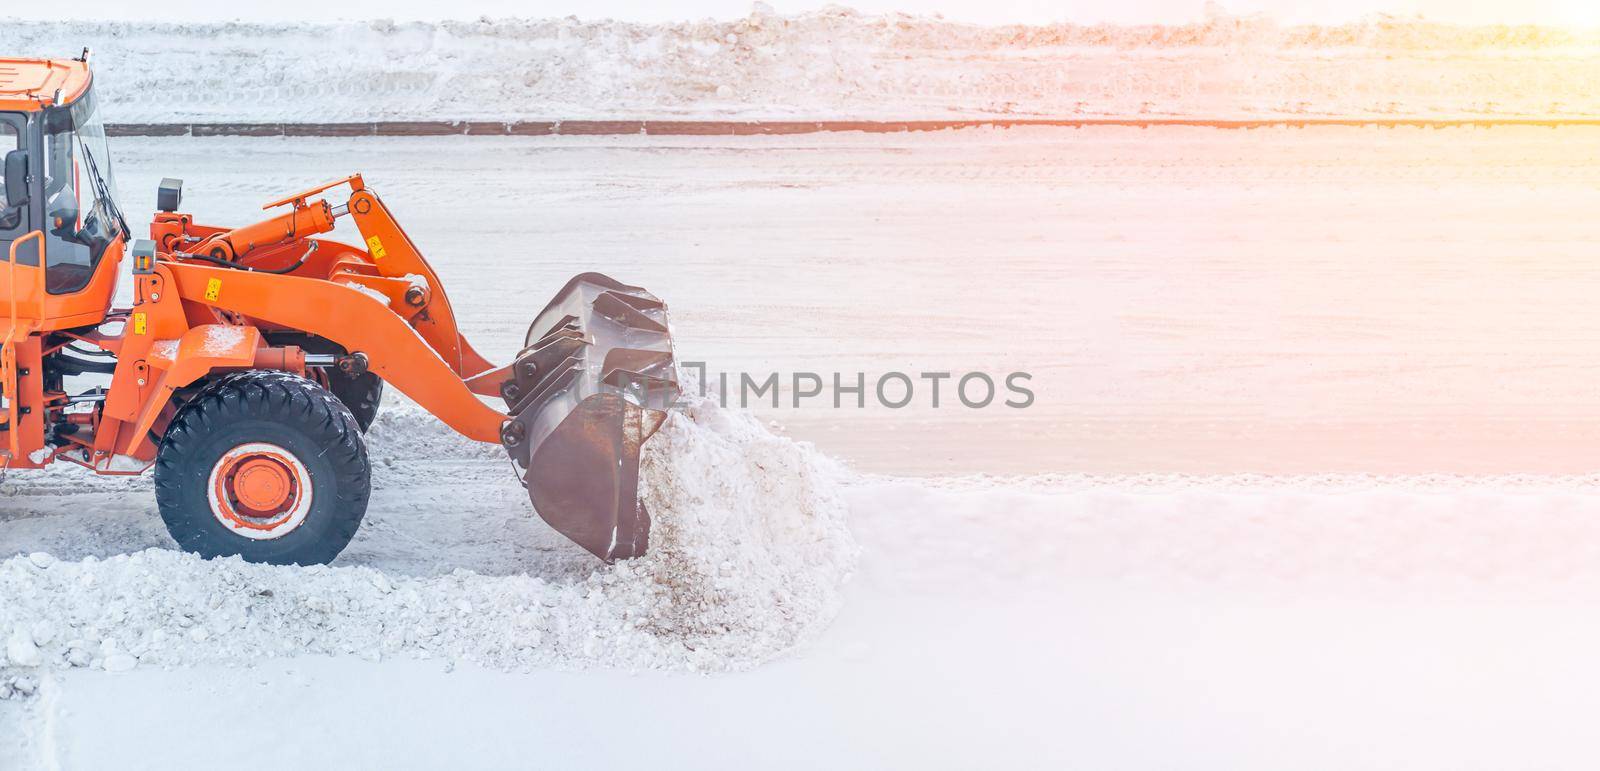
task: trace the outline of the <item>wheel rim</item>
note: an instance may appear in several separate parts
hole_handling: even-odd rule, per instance
[[[311,507],[312,493],[310,475],[304,465],[290,452],[274,443],[254,442],[239,445],[228,451],[214,464],[207,486],[210,507],[215,518],[232,532],[254,540],[277,539],[301,526]]]

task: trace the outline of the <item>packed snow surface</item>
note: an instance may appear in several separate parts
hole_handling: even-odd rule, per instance
[[[1263,18],[1237,18],[1216,12],[1203,23],[1173,26],[1045,25],[982,26],[903,14],[865,15],[839,7],[784,17],[758,4],[748,18],[655,24],[569,18],[432,22],[252,23],[49,22],[12,20],[0,27],[0,50],[15,55],[63,57],[94,48],[107,120],[122,122],[293,122],[638,118],[874,118],[1182,116],[1212,118],[1340,116],[1397,117],[1569,117],[1600,114],[1600,33],[1536,27],[1472,27],[1381,17],[1339,26],[1284,26]]]
[[[833,465],[807,447],[771,434],[751,417],[700,404],[674,415],[645,450],[643,498],[654,515],[651,551],[644,558],[560,574],[485,575],[458,569],[441,575],[407,576],[363,566],[302,568],[253,565],[234,559],[206,561],[178,551],[151,549],[101,558],[62,561],[41,551],[0,562],[0,629],[5,629],[6,677],[0,693],[31,692],[37,668],[89,667],[116,670],[151,665],[242,663],[298,654],[349,654],[372,660],[400,656],[470,662],[498,668],[536,666],[709,670],[738,669],[773,658],[813,635],[832,618],[855,557]],[[439,440],[442,426],[426,432]]]

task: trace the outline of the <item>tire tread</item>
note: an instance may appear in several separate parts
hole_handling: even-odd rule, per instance
[[[285,371],[253,370],[221,375],[202,388],[177,412],[160,444],[154,476],[158,509],[178,545],[208,558],[238,554],[248,561],[306,564],[327,563],[339,554],[358,531],[370,494],[370,468],[358,422],[345,404],[314,381]],[[269,420],[299,429],[324,450],[321,454],[335,470],[339,499],[332,511],[331,529],[320,539],[286,552],[273,541],[253,541],[236,536],[217,538],[197,518],[213,519],[209,510],[198,511],[184,498],[191,485],[205,485],[210,467],[196,468],[194,453],[203,438],[221,428],[246,419]]]

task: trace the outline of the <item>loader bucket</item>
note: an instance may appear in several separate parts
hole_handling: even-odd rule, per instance
[[[571,279],[535,319],[508,378],[500,387],[511,417],[502,430],[502,442],[518,468],[536,512],[555,529],[607,562],[641,556],[647,549],[651,518],[638,498],[638,470],[641,444],[657,431],[680,393],[664,303],[641,288],[624,285],[599,273],[584,273]]]

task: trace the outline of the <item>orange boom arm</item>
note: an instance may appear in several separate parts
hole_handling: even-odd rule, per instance
[[[483,404],[420,334],[381,300],[352,286],[285,275],[237,271],[202,265],[175,263],[167,265],[182,300],[241,315],[266,324],[300,330],[337,342],[347,350],[366,355],[371,370],[427,409],[456,431],[478,441],[497,442],[506,415]]]

